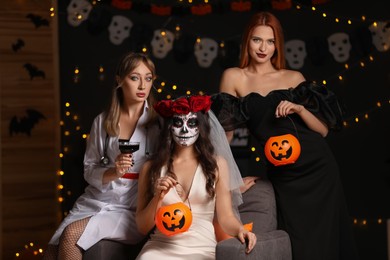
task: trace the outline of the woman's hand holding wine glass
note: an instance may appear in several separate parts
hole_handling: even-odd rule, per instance
[[[132,142],[128,140],[123,139],[119,139],[119,148],[121,152],[121,154],[117,157],[116,164],[116,171],[118,176],[121,177],[126,173],[132,172],[131,171],[132,167],[134,166],[133,153],[140,149],[139,148],[140,143],[138,142]]]

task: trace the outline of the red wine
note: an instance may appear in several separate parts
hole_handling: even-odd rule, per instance
[[[122,154],[123,153],[132,153],[139,150],[139,142],[129,142],[128,140],[120,139],[119,140],[119,148]]]

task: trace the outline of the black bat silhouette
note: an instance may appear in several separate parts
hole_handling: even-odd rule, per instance
[[[35,28],[39,28],[41,26],[49,26],[49,22],[48,20],[43,18],[40,16],[30,13],[28,14],[27,14],[26,18],[29,18],[31,22],[35,25]]]
[[[42,119],[46,119],[46,117],[40,112],[36,110],[32,109],[28,109],[26,110],[27,116],[26,116],[19,118],[15,115],[11,120],[9,124],[9,132],[10,136],[13,136],[13,134],[22,133],[26,134],[27,136],[31,136],[31,132],[34,126]]]
[[[12,44],[12,48],[14,52],[16,52],[20,50],[21,48],[25,46],[25,44],[23,40],[19,38],[18,38],[16,43]]]
[[[45,76],[45,72],[41,70],[40,70],[35,66],[29,63],[25,63],[23,67],[29,72],[30,78],[32,81],[34,77],[42,77],[44,80]]]

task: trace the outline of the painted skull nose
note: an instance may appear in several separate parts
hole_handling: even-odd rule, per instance
[[[181,131],[183,133],[188,133],[189,131],[188,132],[188,127],[185,125],[184,125]]]

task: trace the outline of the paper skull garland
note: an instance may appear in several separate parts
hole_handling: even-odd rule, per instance
[[[133,23],[131,20],[124,16],[118,15],[114,15],[116,16],[113,16],[110,24],[108,28],[109,34],[109,38],[112,43],[116,45],[120,45],[124,40],[130,36],[130,32],[132,27],[133,27]]]
[[[299,69],[303,67],[304,63],[304,61],[307,55],[305,43],[304,41],[296,39],[292,40],[290,40],[285,43],[285,52],[287,61],[290,68],[295,69]]]
[[[74,27],[78,27],[81,23],[87,19],[92,9],[92,6],[88,1],[84,0],[71,0],[67,8],[67,20],[70,25]]]
[[[346,62],[349,58],[350,56],[350,52],[352,48],[348,34],[340,32],[341,33],[335,33],[329,36],[328,39],[328,44],[329,50],[335,60],[340,63]]]
[[[217,56],[218,52],[218,45],[216,41],[210,38],[201,38],[196,42],[194,47],[195,53],[194,52],[198,65],[203,68],[207,68],[211,66],[212,63]]]
[[[176,203],[160,207],[157,211],[155,217],[155,223],[160,232],[168,236],[172,236],[181,233],[186,232],[192,224],[192,214],[190,208],[182,202]]]
[[[371,31],[373,44],[379,52],[384,52],[390,49],[390,22],[377,22],[375,23],[374,23],[369,26],[369,30]]]
[[[167,30],[161,30],[159,29],[154,31],[154,33],[153,38],[151,42],[152,50],[154,57],[161,59],[166,57],[167,54],[172,50],[173,46],[174,39],[174,35],[171,31]]]
[[[286,135],[274,136],[270,137],[267,141],[264,148],[264,152],[267,160],[275,166],[278,166],[295,163],[299,157],[301,152],[301,147],[299,142],[297,138],[290,134],[284,134]]]

